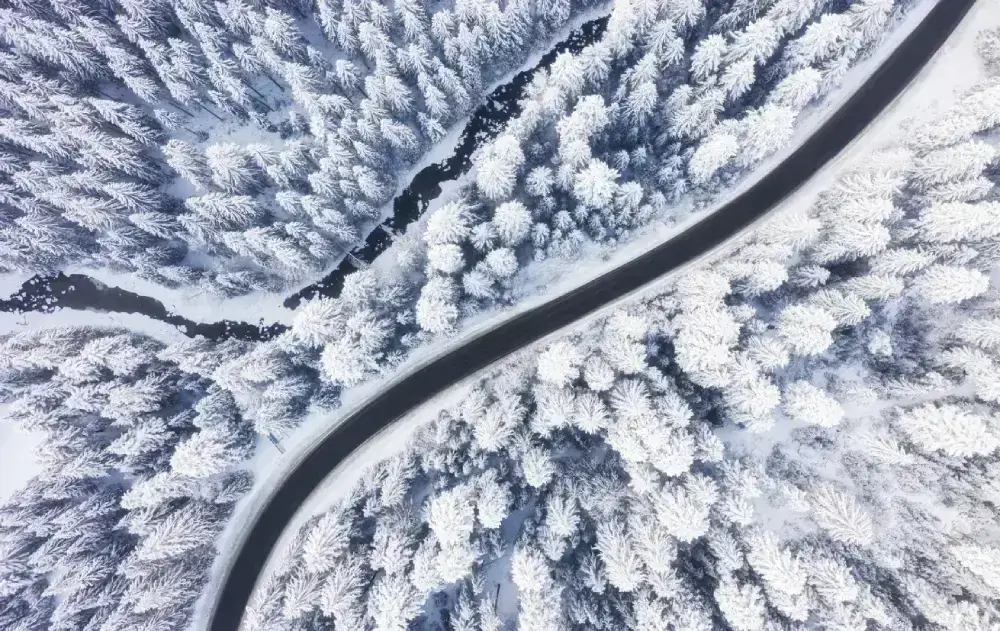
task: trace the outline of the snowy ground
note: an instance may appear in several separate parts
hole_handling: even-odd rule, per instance
[[[35,453],[35,450],[41,441],[41,436],[21,431],[7,420],[6,407],[0,405],[0,473],[0,503],[6,500],[40,470]]]
[[[32,274],[19,272],[8,273],[0,274],[0,299],[7,299],[19,290],[23,283],[32,277]]]
[[[237,504],[235,512],[216,544],[220,550],[236,549],[256,513],[273,491],[304,456],[307,446],[318,442],[335,429],[348,412],[358,408],[369,398],[377,395],[392,381],[402,378],[445,350],[438,343],[416,349],[393,375],[354,388],[342,395],[342,408],[333,414],[337,420],[331,423],[331,412],[311,414],[297,430],[281,443],[287,453],[281,454],[269,443],[262,443],[248,466],[257,481],[252,491]],[[462,397],[464,391],[460,385],[425,404],[368,442],[339,467],[318,487],[310,500],[292,520],[276,550],[280,550],[287,545],[286,538],[311,516],[323,511],[356,482],[368,466],[400,451],[413,431],[422,423],[434,418],[438,412]],[[248,321],[248,313],[268,314],[266,321],[290,324],[293,312],[281,306],[283,299],[315,281],[290,289],[280,295],[262,292],[234,299],[218,299],[205,294],[193,296],[191,302],[178,290],[172,290],[105,270],[81,271],[104,283],[158,299],[173,312],[195,321],[208,322],[229,319]],[[454,154],[461,134],[469,121],[467,116],[406,175],[396,192],[396,197],[408,186],[414,175],[427,166],[446,160]],[[196,606],[192,629],[207,625],[208,605],[205,594],[215,595],[229,560],[221,554],[213,566],[209,586]],[[562,41],[582,25],[610,13],[610,3],[604,3],[576,17],[554,37],[553,42]],[[409,230],[420,230],[432,212],[451,198],[461,183],[460,179],[440,183],[442,193],[430,203],[423,215],[409,226]],[[518,74],[536,66],[549,49],[540,49],[528,56],[522,66],[509,72],[487,89],[488,94],[512,80]],[[391,247],[372,263],[373,267],[389,269],[396,267]],[[470,335],[452,339],[448,347],[463,345]],[[0,318],[0,332],[6,327]],[[336,267],[337,261],[324,274]],[[392,201],[385,208],[391,211]]]
[[[958,97],[986,76],[976,49],[976,32],[1000,26],[1000,3],[981,1],[976,4],[939,53],[898,98],[893,107],[888,110],[840,156],[809,183],[775,210],[802,208],[812,204],[818,195],[833,182],[844,169],[875,150],[895,146],[918,124],[928,120],[955,104]],[[751,454],[758,459],[771,452],[774,446],[785,441],[796,425],[786,419],[767,432],[759,434],[734,428],[724,428],[717,433],[728,448],[740,453]],[[973,389],[970,383],[957,390],[929,394],[918,398],[869,401],[854,405],[844,405],[848,423],[876,416],[886,409],[898,405],[912,405],[923,400],[933,400],[949,396],[973,396]],[[769,518],[763,526],[778,533],[789,527],[801,528],[801,520],[789,515],[785,507],[771,506],[755,506],[757,514]],[[991,276],[991,286],[1000,287],[1000,267]],[[850,475],[832,476],[844,483],[850,480]],[[838,462],[836,455],[826,454],[828,462]]]
[[[59,309],[51,313],[29,312],[16,314],[0,312],[0,335],[59,326],[98,326],[126,328],[131,331],[147,335],[164,343],[170,343],[187,338],[180,330],[172,325],[138,314],[92,312],[67,309]],[[5,471],[0,460],[0,473]]]

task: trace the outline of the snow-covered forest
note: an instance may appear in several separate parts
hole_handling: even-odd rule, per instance
[[[721,258],[575,335],[520,354],[480,379],[461,402],[443,411],[400,453],[375,467],[333,507],[304,526],[254,600],[247,628],[502,629],[706,629],[995,629],[999,623],[1000,424],[997,420],[1000,294],[988,277],[1000,261],[1000,222],[994,129],[1000,125],[999,75],[979,84],[941,117],[912,130],[905,145],[876,152],[841,176],[810,208],[781,213]],[[982,55],[1000,72],[1000,31],[980,35]]]
[[[17,2],[0,6],[0,273],[107,267],[158,284],[229,296],[284,289],[322,275],[382,221],[402,180],[506,76],[581,14],[610,12],[602,37],[537,73],[502,132],[477,152],[471,171],[372,266],[347,276],[339,296],[303,302],[289,330],[266,342],[194,338],[168,342],[117,327],[67,326],[0,334],[0,420],[43,438],[37,455],[41,472],[0,506],[0,630],[186,630],[209,580],[220,532],[255,482],[249,460],[309,421],[334,422],[343,393],[389,374],[415,350],[459,331],[465,319],[515,302],[518,279],[537,262],[578,259],[589,245],[625,248],[645,226],[699,213],[793,139],[797,124],[906,17],[914,2],[894,0],[692,0],[380,2],[374,0]],[[783,211],[718,257],[579,333],[522,352],[492,369],[393,456],[369,470],[332,508],[311,518],[257,592],[245,623],[252,629],[498,630],[503,629],[944,629],[956,631],[1000,629],[1000,294],[990,278],[1000,259],[1000,30],[983,30],[976,43],[988,76],[933,119],[850,167],[811,207]]]
[[[318,274],[346,255],[380,220],[405,171],[478,103],[486,88],[588,6],[563,0],[541,3],[464,1],[447,8],[413,2],[294,2],[265,6],[234,0],[223,3],[122,3],[96,8],[70,3],[16,5],[0,13],[0,36],[5,45],[0,99],[6,115],[0,122],[0,202],[5,224],[0,235],[0,267],[47,272],[73,263],[124,271],[166,286],[196,286],[224,296],[281,287]],[[835,84],[880,35],[897,7],[893,0],[830,3],[826,0],[736,1],[706,7],[701,0],[667,2],[616,2],[605,36],[579,55],[563,54],[528,89],[524,113],[479,157],[475,187],[455,202],[469,214],[468,254],[458,258],[454,238],[426,253],[433,268],[426,303],[454,284],[437,277],[469,269],[460,292],[474,301],[492,299],[497,284],[512,273],[515,247],[528,240],[537,250],[570,255],[582,239],[618,239],[691,188],[711,188],[787,142],[798,111]],[[427,316],[428,330],[438,331],[455,319]]]
[[[4,226],[0,236],[0,267],[48,271],[73,262],[121,269],[165,285],[199,284],[223,296],[274,287],[319,271],[341,257],[375,224],[397,187],[396,175],[404,172],[476,104],[486,88],[588,6],[564,0],[540,3],[528,0],[500,4],[475,0],[447,6],[404,0],[387,4],[375,1],[259,3],[233,0],[221,2],[16,3],[0,10],[0,39],[4,46],[0,76],[0,187]]]
[[[250,457],[255,444],[253,429],[238,414],[231,395],[214,383],[181,370],[157,341],[123,330],[70,327],[9,336],[0,346],[0,365],[5,379],[0,394],[7,407],[5,416],[25,430],[45,435],[38,454],[43,471],[0,507],[0,629],[182,629],[214,556],[213,543],[236,501],[252,486],[252,475],[233,466]]]

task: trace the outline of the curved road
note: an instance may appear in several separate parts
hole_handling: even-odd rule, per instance
[[[213,631],[234,631],[238,628],[258,577],[287,524],[322,480],[358,447],[404,414],[480,369],[634,291],[730,239],[799,188],[853,140],[895,99],[941,46],[976,0],[940,0],[918,27],[857,91],[808,141],[751,188],[686,231],[637,258],[572,291],[513,318],[414,371],[349,416],[308,453],[272,493],[258,515],[226,573],[226,582],[212,612],[210,627]]]

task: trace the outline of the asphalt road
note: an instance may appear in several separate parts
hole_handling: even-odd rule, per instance
[[[945,41],[976,0],[941,0],[923,21],[843,107],[802,146],[747,191],[684,232],[639,257],[574,290],[515,317],[420,368],[353,413],[309,452],[271,495],[256,518],[228,570],[225,583],[212,611],[209,628],[215,631],[236,631],[260,573],[289,521],[323,479],[356,448],[414,408],[482,368],[636,290],[730,239],[790,195],[840,152],[896,98]]]

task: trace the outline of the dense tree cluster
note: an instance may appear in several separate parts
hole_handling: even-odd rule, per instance
[[[125,630],[185,628],[214,556],[214,541],[224,526],[234,503],[250,488],[252,477],[235,467],[251,456],[255,443],[252,428],[240,418],[231,394],[203,379],[182,372],[177,365],[159,358],[162,344],[124,330],[79,328],[48,329],[0,338],[0,397],[9,419],[25,430],[45,437],[38,452],[42,471],[0,507],[0,627],[6,629]]]
[[[297,426],[311,399],[319,405],[325,391],[318,386],[312,357],[307,353],[297,354],[287,342],[287,336],[279,336],[273,343],[257,344],[231,339],[217,344],[201,338],[187,339],[169,345],[159,353],[161,357],[177,364],[180,370],[208,381],[227,395],[237,411],[261,435],[273,439],[284,436],[291,428]]]
[[[396,188],[398,176],[474,107],[489,83],[517,65],[533,47],[545,42],[587,4],[569,0],[497,2],[464,0],[447,9],[412,0],[387,5],[376,0],[257,3],[229,0],[222,2],[125,2],[94,6],[72,2],[18,3],[0,10],[0,268],[47,272],[75,262],[121,269],[169,286],[197,284],[226,296],[282,286],[286,281],[320,271],[350,250],[375,223]]]

